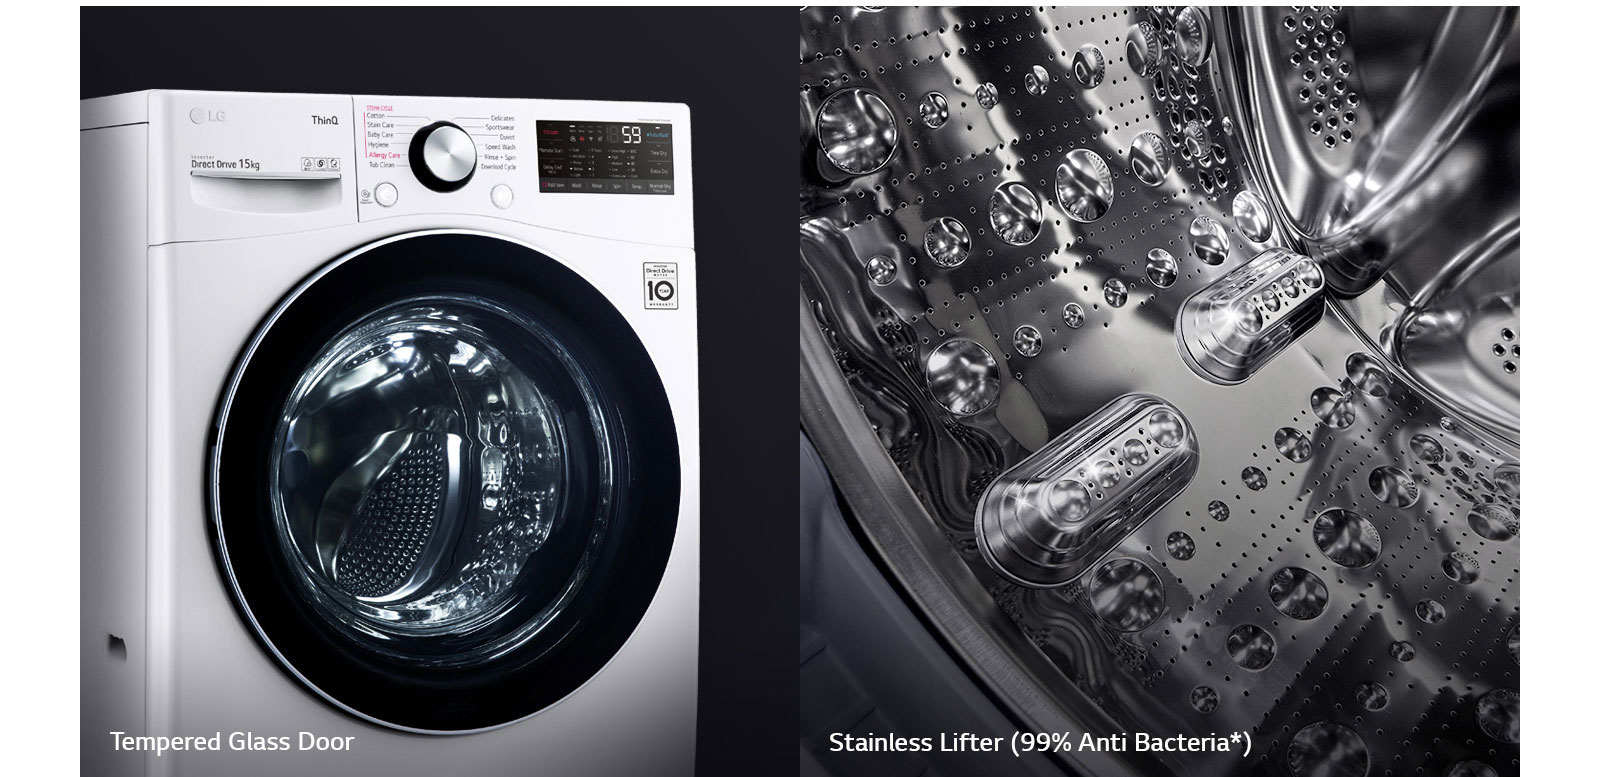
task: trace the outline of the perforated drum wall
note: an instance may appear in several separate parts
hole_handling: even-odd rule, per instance
[[[990,627],[1024,636],[1059,672],[1041,682],[1070,685],[1126,730],[1168,734],[1250,730],[1256,743],[1247,773],[1429,775],[1484,767],[1518,773],[1519,448],[1440,405],[1335,305],[1233,386],[1204,377],[1186,363],[1176,328],[1184,301],[1272,247],[1300,253],[1247,160],[1239,119],[1224,107],[1211,17],[1198,9],[1034,8],[991,9],[807,9],[800,12],[801,276],[804,326],[817,328],[860,408],[839,409],[844,424],[869,425],[904,481],[877,486],[910,490],[963,562],[938,571],[954,582],[975,582],[1009,619]],[[1020,588],[986,564],[973,534],[979,498],[993,479],[1119,396],[1150,393],[1183,412],[1199,444],[1198,470],[1187,487],[1077,578],[1056,588]],[[1173,774],[1239,774],[1235,759],[1171,757],[1160,763]],[[1334,12],[1283,9],[1275,18],[1311,18],[1315,34],[1345,36]],[[1366,114],[1351,122],[1340,111],[1333,153],[1361,140]],[[1342,54],[1307,84],[1336,90]],[[828,461],[841,481],[852,462]],[[1160,616],[1145,618],[1155,593]]]

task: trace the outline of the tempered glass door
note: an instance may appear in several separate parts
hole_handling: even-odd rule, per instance
[[[211,483],[218,556],[242,613],[282,665],[314,691],[359,716],[400,728],[445,732],[476,731],[516,720],[557,701],[599,671],[633,631],[659,584],[676,526],[679,480],[676,436],[664,388],[637,336],[607,298],[560,263],[522,244],[475,233],[426,233],[393,239],[350,254],[306,282],[278,307],[241,358],[220,407]]]

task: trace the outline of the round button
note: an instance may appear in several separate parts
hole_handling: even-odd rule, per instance
[[[501,184],[493,187],[490,193],[491,200],[494,206],[502,210],[510,207],[514,199],[514,195],[512,190],[508,185]]]
[[[423,145],[423,159],[428,169],[441,180],[452,183],[461,181],[471,175],[475,168],[476,158],[475,144],[463,130],[452,125],[447,125],[430,132]]]
[[[388,207],[392,206],[397,202],[398,196],[397,188],[391,183],[384,182],[378,185],[374,191],[374,197],[379,206]]]
[[[414,174],[423,185],[435,191],[448,192],[460,189],[470,180],[475,170],[477,158],[475,145],[469,135],[459,126],[446,122],[436,122],[420,129],[413,137],[410,147],[409,160]]]

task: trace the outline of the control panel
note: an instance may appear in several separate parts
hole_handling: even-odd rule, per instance
[[[540,192],[550,193],[673,194],[672,129],[671,124],[647,124],[616,122],[567,121],[539,121],[536,126]]]
[[[576,232],[644,242],[692,246],[687,107],[678,104],[355,96],[358,206],[362,221],[428,213],[466,213],[518,220]]]
[[[405,219],[396,229],[455,227],[493,228],[470,217],[502,219],[573,233],[650,244],[693,248],[693,222],[689,111],[685,105],[666,103],[157,91],[139,94],[149,101],[141,106],[132,95],[94,106],[105,118],[120,112],[123,123],[150,123],[153,201],[150,236],[157,242],[224,239],[289,233],[383,219]]]

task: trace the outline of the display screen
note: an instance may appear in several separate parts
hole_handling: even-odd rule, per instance
[[[674,183],[671,125],[658,123],[624,123],[581,121],[537,121],[537,146],[541,193],[674,194]]]

